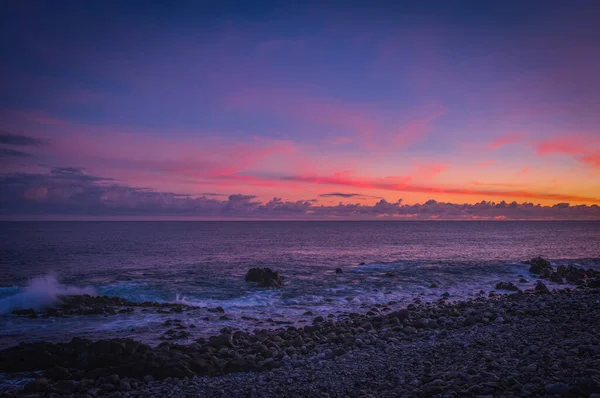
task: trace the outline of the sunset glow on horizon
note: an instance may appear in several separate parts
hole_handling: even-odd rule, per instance
[[[316,5],[299,7],[266,4],[244,11],[224,6],[196,7],[120,4],[118,10],[99,1],[87,7],[75,2],[32,2],[11,2],[3,16],[0,115],[0,217],[44,218],[48,216],[167,217],[298,219],[416,218],[424,219],[600,219],[600,26],[600,6],[593,2],[559,2],[542,7],[514,2],[503,3],[494,10],[474,5],[450,8],[442,2],[425,5],[340,9]]]

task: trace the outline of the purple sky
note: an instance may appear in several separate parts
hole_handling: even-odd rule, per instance
[[[157,2],[65,1],[8,1],[0,18],[2,29],[0,75],[0,217],[7,219],[106,217],[336,219],[374,218],[423,219],[598,219],[600,199],[600,3],[594,1],[414,2],[303,3],[303,7],[274,2],[178,2],[175,6]]]

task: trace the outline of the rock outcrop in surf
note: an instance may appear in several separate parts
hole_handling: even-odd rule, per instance
[[[269,288],[280,288],[284,287],[284,277],[280,275],[279,271],[274,271],[269,268],[252,268],[246,273],[245,280],[247,282],[256,282],[258,285],[258,287]]]

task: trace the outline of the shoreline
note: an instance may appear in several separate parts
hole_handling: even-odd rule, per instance
[[[260,330],[253,333],[224,328],[219,335],[187,345],[166,341],[154,348],[129,339],[112,339],[93,342],[76,338],[68,343],[25,343],[0,352],[0,370],[41,371],[39,378],[26,386],[25,392],[67,396],[80,393],[92,396],[163,396],[168,393],[176,396],[281,396],[292,387],[298,388],[296,395],[313,396],[342,395],[367,396],[377,390],[376,396],[394,395],[394,391],[403,391],[407,394],[428,396],[450,392],[456,396],[494,395],[523,396],[524,389],[534,396],[562,389],[567,396],[589,396],[600,391],[600,370],[590,376],[590,370],[600,368],[600,290],[579,287],[562,289],[551,293],[521,292],[455,302],[417,303],[404,308],[394,308],[393,303],[387,311],[374,307],[364,314],[354,313],[337,317],[315,316],[313,325]],[[485,339],[498,340],[498,347],[529,343],[536,346],[535,352],[546,350],[538,340],[560,340],[544,358],[553,359],[521,373],[522,362],[514,347],[504,353],[524,379],[536,374],[545,375],[530,383],[520,382],[518,374],[509,385],[504,385],[494,369],[476,370],[475,374],[495,380],[470,385],[458,375],[459,384],[448,383],[447,369],[437,369],[438,354],[407,358],[399,353],[409,350],[423,350],[432,345],[456,343],[474,338],[483,341],[461,348],[457,345],[447,353],[444,363],[460,363],[466,350],[478,356],[502,359],[502,353],[485,354],[490,348]],[[381,356],[392,362],[391,367],[400,370],[411,364],[417,367],[429,366],[431,376],[406,376],[388,380],[381,386],[366,377],[363,387],[336,382],[326,384],[339,367],[352,374],[370,369],[388,369],[379,360]],[[578,339],[577,352],[562,354],[569,337]],[[256,385],[265,377],[263,389],[240,390],[243,386]],[[571,355],[578,359],[565,368],[559,364]],[[287,373],[299,375],[294,380],[280,379]],[[575,378],[587,379],[583,388]],[[447,372],[438,376],[433,368]],[[310,386],[326,386],[313,391]],[[381,378],[377,370],[372,377]]]

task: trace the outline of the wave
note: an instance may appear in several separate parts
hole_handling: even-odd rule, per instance
[[[0,299],[0,314],[6,314],[18,309],[25,309],[29,308],[38,309],[46,307],[56,303],[60,296],[69,295],[97,295],[96,289],[92,287],[84,287],[84,288],[60,284],[54,275],[46,275],[32,278],[27,286],[16,289],[16,293],[10,296]]]

